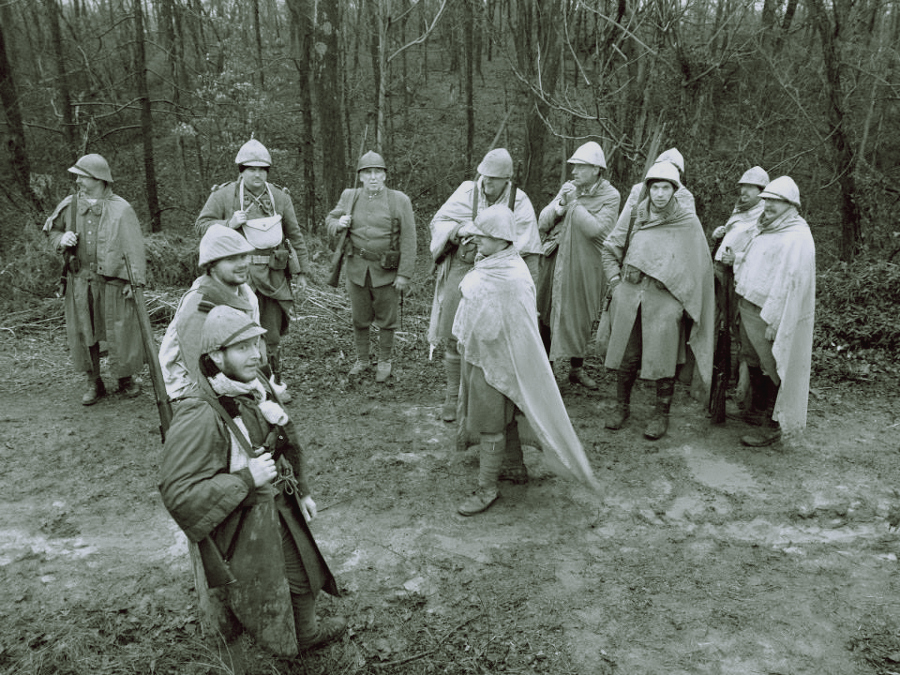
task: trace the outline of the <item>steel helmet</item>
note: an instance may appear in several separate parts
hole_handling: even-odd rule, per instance
[[[204,267],[216,261],[235,255],[250,253],[256,250],[243,236],[233,229],[224,225],[212,224],[207,230],[201,239],[199,246],[199,267]]]
[[[767,172],[758,166],[754,166],[743,174],[738,182],[738,185],[746,184],[760,187],[761,189],[766,187],[769,184],[770,180]]]
[[[513,175],[513,162],[510,154],[505,148],[498,148],[489,151],[485,156],[477,168],[477,172],[483,176],[498,178],[511,178]]]
[[[467,229],[466,234],[478,234],[511,242],[515,241],[515,218],[513,213],[506,204],[495,204],[481,211],[477,216],[472,227]]]
[[[589,141],[578,148],[568,160],[568,163],[579,164],[587,164],[597,166],[605,169],[607,167],[603,150],[597,142]]]
[[[110,169],[106,160],[100,154],[89,154],[80,158],[73,167],[69,167],[68,171],[74,174],[84,176],[111,183],[113,182]]]
[[[270,168],[272,165],[272,160],[269,152],[262,143],[252,138],[239,148],[235,161],[238,166],[249,166]]]
[[[217,305],[209,312],[201,330],[200,341],[200,354],[207,354],[223,349],[240,342],[266,333],[268,331],[251,319],[243,312],[228,305]]]
[[[680,179],[677,167],[669,161],[655,163],[648,171],[644,181],[648,188],[651,182],[661,180],[667,181],[671,183],[676,191],[681,187]]]
[[[657,158],[655,163],[668,162],[676,166],[681,173],[683,173],[685,169],[684,159],[681,153],[676,148],[672,148],[665,151]]]
[[[385,171],[387,170],[384,160],[381,155],[373,151],[369,151],[362,156],[359,160],[357,168],[357,173],[370,168],[379,168]]]
[[[799,189],[794,180],[787,176],[781,176],[768,183],[759,196],[764,199],[772,199],[785,201],[799,208],[801,205]]]

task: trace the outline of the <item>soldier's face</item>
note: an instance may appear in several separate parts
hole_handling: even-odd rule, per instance
[[[599,177],[600,167],[594,165],[584,164],[572,164],[572,169],[573,181],[578,187],[585,188],[589,187],[595,183]]]
[[[250,258],[249,254],[238,254],[218,260],[214,263],[210,269],[210,276],[222,283],[229,286],[238,286],[247,282],[249,276],[250,262]]]
[[[474,237],[479,253],[485,257],[498,252],[506,248],[509,243],[505,240],[493,238],[493,237],[482,235],[475,235]]]
[[[788,210],[792,206],[789,202],[781,200],[765,198],[764,201],[764,217],[770,221],[780,216]]]
[[[267,177],[268,169],[263,167],[248,166],[243,169],[242,176],[245,186],[254,192],[261,191],[265,185]]]
[[[504,189],[508,181],[508,178],[503,178],[484,176],[482,179],[482,186],[486,197],[492,201],[496,200],[500,195]]]
[[[674,185],[666,180],[660,180],[651,183],[649,187],[649,196],[652,206],[656,209],[662,209],[670,202],[675,190]]]
[[[381,190],[384,186],[386,178],[386,171],[376,168],[367,168],[359,172],[359,178],[366,190],[371,193],[375,193]]]
[[[75,183],[83,193],[92,197],[99,196],[105,185],[104,181],[87,176],[77,175]]]
[[[742,205],[752,205],[757,203],[759,199],[759,196],[762,190],[759,186],[746,184],[742,184],[738,186],[740,191],[739,200]]]
[[[257,371],[261,362],[261,354],[259,348],[259,337],[253,337],[211,354],[214,361],[228,378],[242,382],[252,382],[257,376]]]

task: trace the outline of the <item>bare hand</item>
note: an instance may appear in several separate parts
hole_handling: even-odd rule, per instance
[[[729,246],[724,248],[721,258],[721,262],[726,265],[730,266],[734,264],[735,259],[735,255]]]
[[[73,247],[77,245],[77,241],[78,237],[77,233],[72,231],[68,231],[62,234],[60,241],[60,246],[65,247]]]
[[[241,210],[234,212],[233,216],[231,217],[227,223],[227,226],[233,229],[237,229],[247,222],[247,215],[245,211]]]
[[[299,500],[299,505],[304,518],[307,523],[316,517],[317,513],[317,506],[313,499],[308,494]]]
[[[712,236],[714,240],[718,240],[724,237],[726,233],[726,229],[724,225],[718,227],[713,231]]]
[[[407,290],[409,284],[409,280],[406,276],[397,275],[393,283],[393,286],[398,292],[402,293]]]
[[[296,290],[302,293],[305,292],[308,286],[308,279],[305,274],[301,274],[296,276]]]
[[[575,185],[572,181],[568,181],[562,186],[560,198],[560,205],[565,206],[573,199],[576,189]]]
[[[122,292],[123,296],[127,299],[132,299],[134,296],[133,289],[131,284],[124,284]]]
[[[352,223],[352,216],[348,214],[349,215],[344,215],[339,219],[337,228],[338,230],[349,229]]]
[[[765,339],[770,342],[774,342],[776,335],[776,329],[771,326],[767,326],[765,333]]]
[[[249,460],[249,469],[253,478],[255,487],[259,487],[275,479],[276,475],[275,463],[272,457],[271,453],[266,452],[259,456]]]

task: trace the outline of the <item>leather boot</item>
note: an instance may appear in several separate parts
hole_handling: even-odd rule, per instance
[[[457,407],[459,399],[461,364],[461,359],[460,354],[448,351],[445,354],[444,361],[446,373],[446,392],[445,401],[442,408],[442,419],[446,422],[451,422],[456,420],[457,416]]]
[[[333,617],[319,621],[316,617],[316,595],[311,593],[300,595],[291,593],[291,598],[299,651],[311,650],[332,641],[344,633],[347,627],[347,619],[342,617]]]
[[[356,328],[354,336],[355,340],[356,359],[348,374],[355,377],[359,375],[368,368],[369,364],[370,339],[368,327],[361,329]]]
[[[743,418],[746,423],[756,426],[760,426],[764,425],[766,420],[765,413],[767,405],[768,395],[768,384],[769,378],[763,373],[761,368],[757,366],[748,366],[748,372],[750,383],[750,389],[749,404],[744,412]]]
[[[470,516],[484,511],[488,508],[499,498],[498,479],[505,452],[505,434],[499,433],[497,434],[483,434],[480,446],[480,454],[478,488],[458,507],[458,513],[464,516]]]
[[[137,397],[141,391],[141,385],[131,376],[126,376],[118,379],[118,391],[126,397],[131,398]]]
[[[523,484],[527,483],[529,478],[524,461],[521,440],[519,434],[517,421],[515,419],[507,426],[506,433],[505,456],[499,473],[498,480],[503,481],[510,482],[514,484]]]
[[[379,337],[379,355],[376,373],[376,382],[380,383],[384,383],[391,374],[392,369],[392,365],[391,361],[394,338],[394,330],[381,329]]]
[[[637,377],[637,370],[617,370],[617,400],[615,409],[611,418],[606,422],[605,427],[612,430],[618,430],[622,428],[630,415],[630,399],[634,383]]]
[[[91,406],[98,402],[100,398],[106,395],[105,385],[100,377],[95,377],[92,373],[88,373],[87,380],[87,387],[82,397],[81,403],[85,406]]]
[[[658,440],[666,434],[668,426],[670,408],[674,393],[674,378],[664,378],[656,381],[657,397],[655,411],[644,431],[644,435],[647,439],[654,440]]]
[[[765,401],[764,422],[760,431],[741,437],[741,444],[750,447],[765,447],[776,443],[782,439],[780,424],[773,419],[775,403],[777,399],[777,395],[780,387],[766,375],[762,375],[763,381],[763,397]]]
[[[100,364],[100,346],[99,343],[89,347],[89,355],[91,363],[91,371],[87,373],[88,384],[81,401],[83,406],[90,406],[96,403],[102,397],[106,395],[105,386],[101,377]]]

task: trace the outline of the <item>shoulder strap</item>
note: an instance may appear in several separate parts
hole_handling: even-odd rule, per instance
[[[630,216],[629,223],[623,248],[622,258],[622,262],[624,262],[630,243],[638,209],[646,193],[646,183],[640,192],[637,201],[633,207]]]
[[[479,194],[478,196],[479,187],[476,179],[473,183],[472,211],[472,221],[474,222],[477,216],[477,212],[478,200]]]
[[[233,419],[225,410],[216,398],[212,397],[206,391],[201,391],[200,394],[202,399],[208,403],[224,422],[231,433],[237,438],[238,442],[248,455],[249,457],[253,457],[253,453],[251,445]],[[230,470],[230,457],[229,455],[228,469]]]
[[[400,215],[397,208],[395,190],[388,189],[387,197],[391,219],[390,250],[399,250],[400,224]]]

